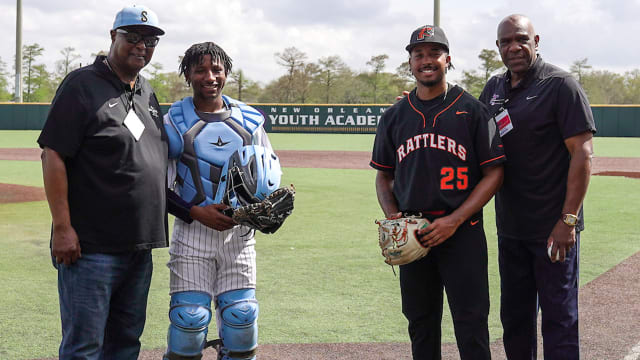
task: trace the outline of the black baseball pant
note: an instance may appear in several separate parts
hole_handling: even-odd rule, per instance
[[[402,299],[402,310],[409,323],[408,329],[412,345],[413,360],[441,359],[441,326],[443,306],[443,289],[446,291],[461,359],[490,359],[488,323],[489,305],[487,258],[487,247],[481,214],[477,214],[460,226],[455,234],[443,243],[431,249],[427,256],[410,264],[400,266],[400,280]]]

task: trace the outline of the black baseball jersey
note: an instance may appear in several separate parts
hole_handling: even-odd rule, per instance
[[[560,217],[565,198],[570,158],[564,140],[587,131],[595,132],[594,119],[586,95],[577,82],[570,74],[553,65],[545,63],[539,55],[532,67],[518,85],[511,88],[509,72],[490,78],[479,99],[489,108],[490,114],[500,114],[507,110],[508,116],[498,121],[506,154],[510,160],[505,165],[505,173],[503,185],[496,195],[496,218],[499,235],[518,238],[546,238]],[[579,216],[578,230],[583,229],[583,218]]]
[[[370,166],[378,170],[394,172],[393,192],[400,210],[406,212],[429,212],[435,214],[449,214],[463,203],[482,177],[482,167],[498,165],[506,160],[497,131],[495,121],[489,117],[486,107],[458,86],[450,86],[445,94],[425,103],[416,96],[416,88],[406,97],[395,104],[384,112],[378,126]]]

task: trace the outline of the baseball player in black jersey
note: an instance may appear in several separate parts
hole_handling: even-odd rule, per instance
[[[446,72],[451,66],[448,41],[442,29],[435,26],[427,25],[414,30],[407,48],[412,73],[417,80],[417,87],[406,97],[384,112],[378,127],[370,166],[377,170],[376,191],[381,208],[388,218],[406,215],[420,215],[432,222],[429,226],[419,231],[421,244],[432,248],[427,256],[409,264],[400,266],[400,279],[403,313],[409,321],[409,331],[414,359],[441,359],[441,322],[443,307],[443,287],[447,293],[461,359],[490,359],[488,324],[489,302],[487,264],[487,247],[483,227],[482,208],[502,184],[504,155],[494,119],[490,118],[486,107],[458,86],[452,86],[446,82]]]
[[[542,308],[542,329],[545,359],[579,359],[578,292],[579,247],[580,231],[584,229],[581,205],[586,193],[591,170],[592,137],[595,127],[592,113],[586,96],[578,83],[569,73],[545,62],[537,53],[539,39],[530,20],[522,15],[511,15],[502,20],[498,28],[496,43],[508,72],[490,78],[479,98],[495,115],[506,154],[510,159],[505,166],[504,184],[497,194],[495,199],[501,281],[501,318],[504,330],[504,346],[508,359],[537,359],[537,309]]]

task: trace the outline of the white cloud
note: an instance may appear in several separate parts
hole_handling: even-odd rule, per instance
[[[223,2],[200,0],[173,1],[165,0],[143,1],[157,13],[166,32],[155,51],[153,61],[163,64],[165,71],[177,70],[177,60],[192,43],[212,40],[221,45],[233,59],[235,69],[243,69],[247,77],[265,83],[282,75],[285,71],[275,62],[274,53],[293,46],[306,53],[309,61],[337,54],[355,71],[367,70],[366,62],[374,55],[388,54],[387,71],[392,71],[408,57],[404,48],[412,31],[419,26],[433,22],[433,2],[417,0],[326,0],[290,1],[230,0]],[[640,30],[640,23],[634,18],[640,11],[640,1],[572,0],[543,0],[525,3],[519,0],[499,0],[488,2],[461,0],[441,2],[441,22],[450,40],[452,59],[458,69],[449,74],[453,81],[461,76],[463,70],[471,70],[479,65],[478,54],[483,48],[494,49],[497,23],[507,14],[520,13],[530,16],[541,39],[541,53],[547,61],[566,68],[575,60],[587,57],[594,68],[614,70],[640,68],[640,49],[632,40]],[[83,65],[92,60],[89,54],[109,48],[109,33],[115,13],[128,3],[114,0],[69,0],[65,1],[34,0],[23,3],[23,44],[38,43],[45,48],[45,55],[40,59],[51,72],[62,48],[72,45],[81,56]],[[8,65],[7,70],[11,72],[15,49],[15,0],[1,0],[0,5],[0,31],[7,39],[0,43],[0,58]]]

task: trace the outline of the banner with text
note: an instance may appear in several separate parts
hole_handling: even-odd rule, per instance
[[[292,104],[251,104],[263,112],[265,119],[265,131],[270,132],[317,133],[375,133],[379,121],[382,114],[390,105],[314,105]]]

